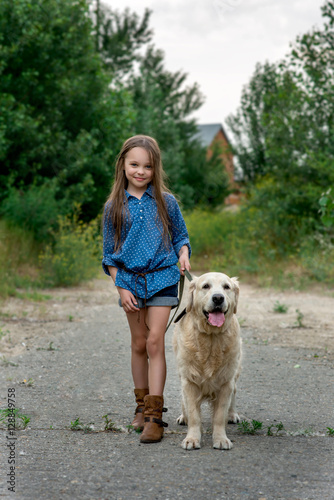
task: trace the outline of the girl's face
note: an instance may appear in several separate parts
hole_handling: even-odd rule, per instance
[[[138,147],[133,147],[126,155],[124,161],[124,170],[128,183],[127,191],[133,195],[142,195],[146,190],[147,186],[151,181],[153,177],[153,167],[151,164],[148,152],[144,148]]]

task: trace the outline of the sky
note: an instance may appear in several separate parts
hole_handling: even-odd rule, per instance
[[[314,26],[322,26],[321,7],[325,0],[101,0],[114,10],[123,11],[126,7],[142,16],[146,7],[152,10],[150,26],[154,31],[153,42],[156,48],[162,49],[165,54],[165,67],[170,71],[181,70],[188,74],[187,82],[190,86],[196,81],[205,97],[205,101],[201,108],[193,115],[200,124],[211,123],[221,123],[226,128],[225,121],[228,115],[235,113],[239,105],[243,86],[248,83],[258,62],[277,62],[288,53],[290,44],[300,35],[308,31]]]

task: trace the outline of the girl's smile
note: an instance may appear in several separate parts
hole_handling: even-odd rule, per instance
[[[133,195],[142,195],[153,178],[153,168],[150,162],[149,154],[144,148],[138,147],[134,147],[126,154],[124,162],[124,170],[128,183],[127,191]]]

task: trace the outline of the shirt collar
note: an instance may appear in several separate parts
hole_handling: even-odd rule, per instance
[[[151,183],[150,183],[147,188],[143,195],[143,197],[147,195],[151,197],[152,198],[154,198],[154,189]],[[125,194],[128,200],[130,197],[134,197],[126,190],[125,189]]]

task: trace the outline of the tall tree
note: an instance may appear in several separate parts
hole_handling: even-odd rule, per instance
[[[137,15],[126,10],[121,14],[105,7],[102,3],[99,9],[95,9],[96,35],[99,39],[98,47],[106,66],[111,70],[113,75],[129,92],[132,98],[136,116],[133,131],[154,136],[158,141],[163,153],[164,165],[170,181],[170,186],[180,197],[185,207],[191,207],[199,203],[205,203],[213,206],[221,203],[226,195],[228,183],[223,164],[217,154],[207,161],[206,152],[195,138],[197,131],[196,123],[191,118],[191,114],[203,104],[203,97],[197,84],[187,85],[187,74],[181,71],[171,72],[165,68],[163,52],[148,44],[152,38],[152,31],[149,27],[150,11],[146,10],[141,20]]]
[[[229,118],[228,123],[235,137],[235,151],[244,172],[245,182],[251,193],[251,202],[260,212],[263,223],[267,222],[268,232],[272,234],[273,242],[277,241],[277,237],[287,241],[292,240],[300,228],[311,230],[316,226],[319,219],[319,197],[334,181],[334,141],[333,126],[334,104],[334,82],[333,77],[334,65],[333,44],[334,6],[333,2],[327,1],[322,9],[324,18],[329,20],[321,28],[317,28],[298,38],[292,46],[291,53],[281,63],[258,65],[250,83],[245,87],[240,107],[236,115]]]
[[[149,28],[149,21],[152,12],[146,8],[142,20],[137,13],[126,9],[121,13],[111,9],[105,4],[99,0],[95,0],[91,14],[95,28],[94,30],[97,50],[102,56],[105,66],[111,71],[114,78],[121,79],[125,77],[133,69],[134,63],[139,59],[141,48],[151,42],[153,34],[153,30]]]
[[[52,179],[56,198],[63,199],[69,210],[75,201],[81,203],[88,219],[97,214],[106,196],[106,186],[111,184],[113,159],[122,141],[131,129],[133,114],[130,95],[123,89],[110,88],[110,76],[104,71],[100,56],[95,49],[92,23],[88,15],[88,8],[86,0],[40,0],[33,2],[26,0],[3,0],[0,5],[0,159],[1,163],[0,190],[2,200],[7,196],[9,187],[19,187],[24,190],[30,184],[42,185],[47,179]]]

